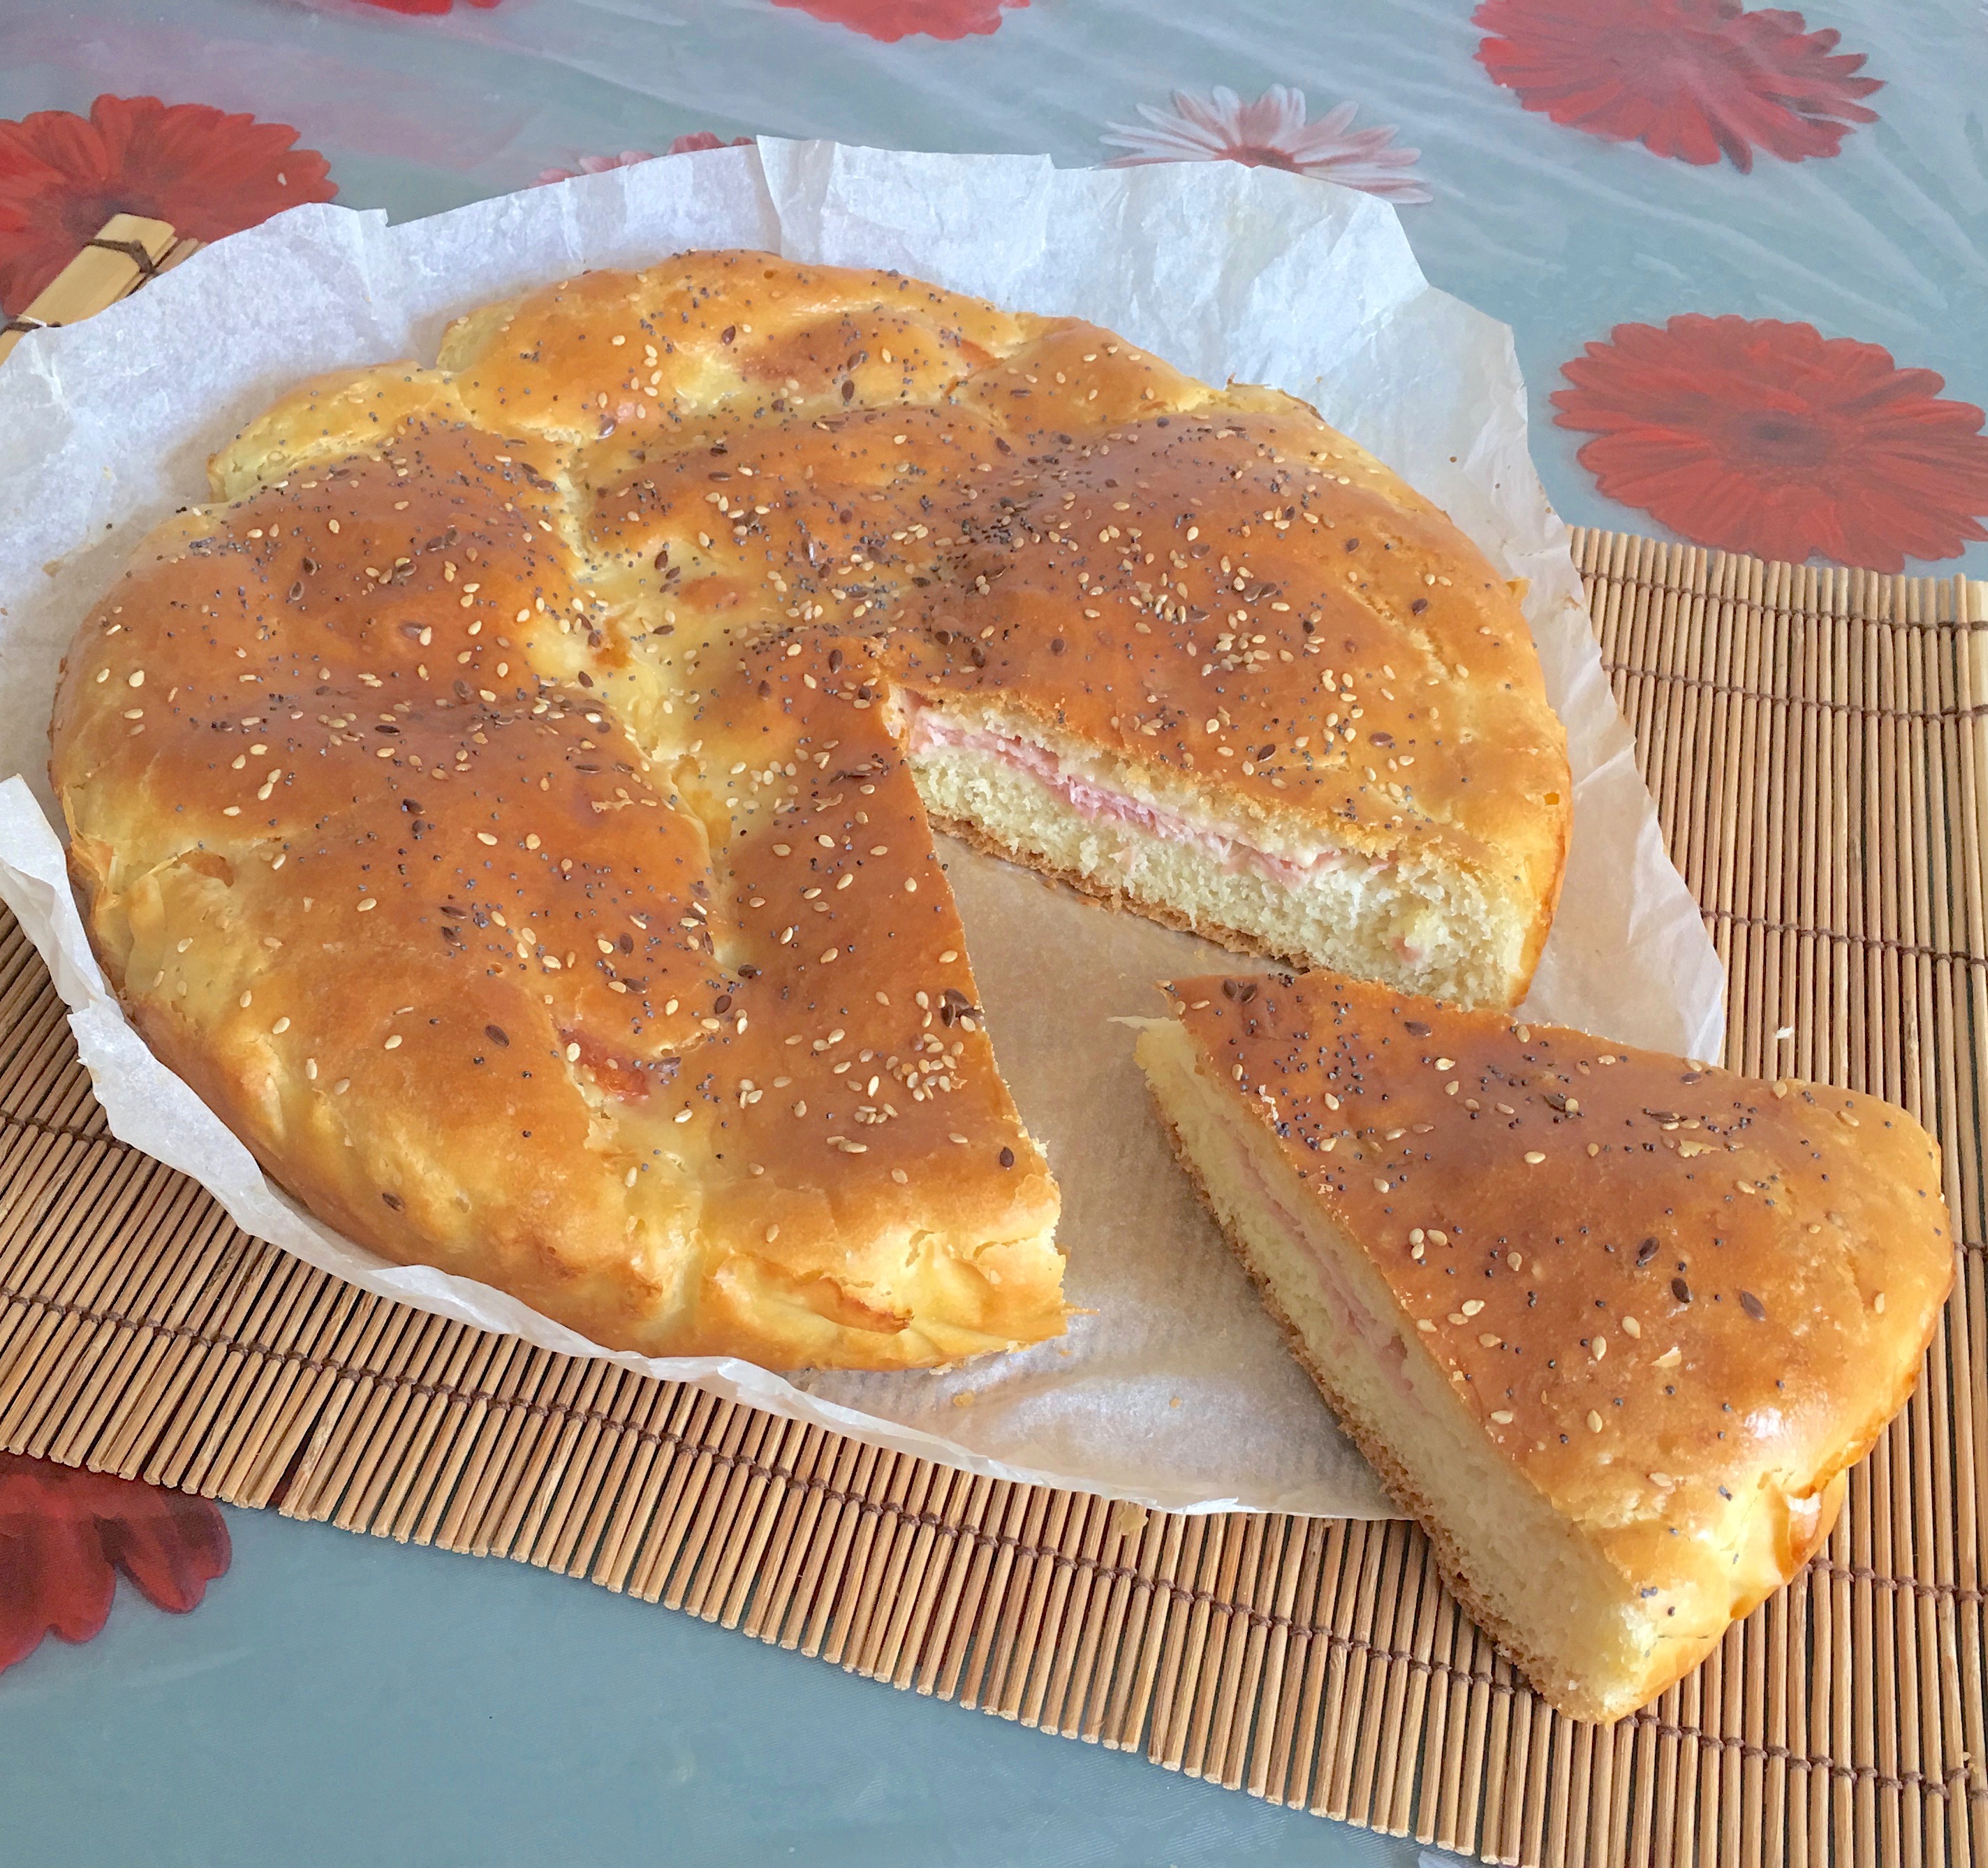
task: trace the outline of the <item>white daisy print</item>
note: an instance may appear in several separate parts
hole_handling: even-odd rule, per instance
[[[1315,121],[1308,122],[1305,93],[1293,86],[1276,85],[1253,102],[1244,103],[1233,90],[1219,86],[1207,96],[1175,90],[1167,107],[1140,104],[1142,125],[1110,124],[1103,142],[1125,151],[1107,166],[1128,166],[1165,161],[1228,160],[1321,178],[1400,203],[1426,203],[1432,195],[1411,171],[1420,151],[1395,144],[1395,128],[1383,125],[1354,130],[1356,103],[1344,102]]]

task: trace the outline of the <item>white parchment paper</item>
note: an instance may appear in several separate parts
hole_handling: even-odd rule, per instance
[[[390,1267],[318,1223],[266,1180],[242,1144],[144,1048],[91,956],[66,878],[46,778],[46,724],[62,651],[149,526],[205,495],[204,460],[283,390],[308,374],[406,357],[430,360],[447,320],[478,304],[590,266],[644,265],[687,247],[751,245],[809,261],[896,269],[1019,308],[1096,320],[1199,377],[1273,383],[1305,399],[1443,506],[1507,574],[1530,580],[1526,609],[1575,771],[1575,826],[1566,893],[1527,1009],[1617,1039],[1706,1057],[1720,1044],[1722,976],[1692,902],[1668,859],[1592,640],[1566,542],[1526,453],[1525,398],[1507,329],[1427,285],[1388,205],[1332,185],[1226,163],[1060,172],[1041,158],[925,155],[765,140],[756,147],[666,159],[390,228],[381,215],[306,206],[209,249],[126,302],[75,327],[30,336],[0,373],[0,879],[4,896],[49,962],[114,1132],[203,1183],[243,1227],[352,1282],[409,1304],[570,1352],[604,1352],[498,1291],[434,1270]],[[1236,964],[1217,949],[1129,917],[1105,915],[1006,866],[955,849],[949,858],[999,1057],[1062,1185],[1072,1327],[1065,1340],[928,1375],[777,1375],[729,1359],[616,1360],[867,1440],[989,1474],[1074,1485],[1161,1507],[1390,1516],[1391,1507],[1293,1362],[1165,1151],[1120,1018],[1158,1012],[1156,979]]]

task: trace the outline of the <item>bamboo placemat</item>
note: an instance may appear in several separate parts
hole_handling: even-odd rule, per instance
[[[113,215],[100,232],[21,314],[0,324],[0,361],[4,361],[28,331],[77,322],[119,300],[198,250],[201,242],[179,236],[170,222],[127,214]]]
[[[1605,661],[1675,858],[1701,903],[1731,978],[1727,1062],[1864,1088],[1905,1104],[1939,1135],[1960,1236],[1959,1277],[1912,1403],[1861,1468],[1827,1551],[1653,1707],[1610,1728],[1576,1725],[1541,1704],[1443,1592],[1415,1527],[1244,1514],[1192,1518],[964,1475],[665,1383],[425,1316],[347,1287],[238,1231],[198,1188],[108,1135],[46,970],[0,909],[0,1447],[476,1555],[504,1555],[665,1603],[856,1671],[1338,1818],[1528,1865],[1988,1863],[1988,1626],[1982,1581],[1988,1478],[1988,1273],[1982,1128],[1988,1061],[1988,587],[1770,565],[1614,533],[1575,534]]]

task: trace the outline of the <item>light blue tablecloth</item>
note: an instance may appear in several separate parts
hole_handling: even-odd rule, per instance
[[[1988,194],[1983,130],[1988,26],[1977,0],[1809,0],[1801,16],[1718,0],[622,0],[174,1],[1,2],[0,285],[9,313],[113,208],[161,214],[205,236],[310,198],[417,215],[688,136],[774,134],[938,150],[1044,151],[1067,164],[1154,152],[1279,161],[1391,193],[1431,279],[1510,323],[1531,391],[1539,466],[1570,520],[1892,569],[1988,572]],[[124,1589],[106,1632],[88,1646],[50,1642],[0,1678],[0,1864],[564,1863],[1137,1864],[1408,1861],[1416,1851],[844,1675],[679,1616],[505,1562],[470,1561],[233,1511],[234,1563],[190,1617],[165,1617]]]

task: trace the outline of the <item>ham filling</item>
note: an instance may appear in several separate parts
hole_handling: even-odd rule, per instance
[[[1253,874],[1289,888],[1347,858],[1342,851],[1327,848],[1303,860],[1281,856],[1255,848],[1236,830],[1199,824],[1162,806],[1155,805],[1067,770],[1049,749],[1014,736],[957,723],[935,707],[913,706],[909,746],[913,753],[937,749],[958,748],[990,756],[1012,770],[1026,773],[1087,821],[1122,824],[1172,844],[1193,848],[1231,872]]]
[[[1314,1247],[1302,1224],[1270,1183],[1246,1142],[1240,1142],[1236,1149],[1251,1189],[1317,1268],[1319,1295],[1337,1315],[1348,1332],[1371,1352],[1391,1386],[1406,1400],[1419,1407],[1405,1369],[1406,1346],[1398,1334],[1374,1315],[1340,1276],[1338,1267],[1327,1253]]]

